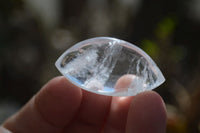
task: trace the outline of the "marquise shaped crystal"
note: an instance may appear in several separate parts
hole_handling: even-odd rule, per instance
[[[154,62],[144,51],[132,44],[128,42],[119,39],[107,37],[97,37],[80,42],[70,48],[61,55],[56,62],[56,66],[61,73],[70,81],[74,84],[85,90],[99,94],[113,96],[132,96],[144,91],[153,89],[162,84],[165,80],[163,75],[157,66]]]

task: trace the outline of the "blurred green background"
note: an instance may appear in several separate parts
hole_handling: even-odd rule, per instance
[[[119,38],[135,44],[141,48],[149,54],[157,64],[166,78],[166,82],[155,90],[162,96],[166,104],[168,116],[167,129],[167,133],[196,133],[200,132],[200,48],[200,0],[75,0],[71,1],[67,0],[1,0],[0,3],[0,123],[26,103],[40,88],[44,84],[52,78],[60,74],[56,69],[54,64],[57,58],[69,47],[78,42],[92,37],[101,36],[107,36]]]

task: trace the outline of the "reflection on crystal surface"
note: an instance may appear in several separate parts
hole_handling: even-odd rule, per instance
[[[159,69],[150,57],[143,51],[139,48],[132,44],[125,41],[114,38],[104,37],[98,37],[83,41],[75,45],[62,54],[56,62],[56,66],[61,73],[69,80],[76,85],[86,90],[96,93],[104,95],[115,96],[130,96],[135,95],[140,92],[153,89],[163,83],[165,80],[162,74]]]

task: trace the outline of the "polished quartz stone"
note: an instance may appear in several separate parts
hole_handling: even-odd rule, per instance
[[[154,89],[165,81],[164,77],[159,69],[152,59],[142,50],[134,45],[128,42],[114,38],[106,37],[97,37],[80,42],[70,48],[62,54],[56,62],[56,66],[61,73],[70,81],[81,88],[91,92],[104,95],[115,96],[132,96],[144,91]]]

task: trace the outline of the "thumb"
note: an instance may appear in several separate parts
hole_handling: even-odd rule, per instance
[[[166,125],[166,111],[162,98],[155,92],[151,91],[147,91],[139,94],[134,98],[131,105],[130,104],[130,109],[128,115],[127,121],[127,125],[126,129],[127,133],[165,133]]]

